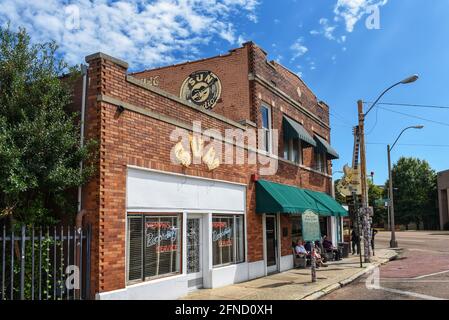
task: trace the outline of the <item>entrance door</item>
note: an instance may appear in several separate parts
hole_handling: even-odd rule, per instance
[[[187,250],[187,265],[188,285],[189,289],[201,288],[203,285],[202,262],[202,224],[201,217],[187,217],[187,238],[186,242]]]
[[[266,246],[267,268],[267,272],[270,273],[277,272],[278,270],[277,242],[277,229],[276,216],[266,216]]]

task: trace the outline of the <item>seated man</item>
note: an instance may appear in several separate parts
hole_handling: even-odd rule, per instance
[[[323,247],[326,252],[332,252],[335,256],[335,260],[341,260],[341,258],[340,251],[334,246],[330,240],[328,240],[326,235],[324,235],[323,238]]]
[[[305,248],[303,244],[303,241],[299,240],[298,240],[295,248],[295,252],[297,256],[303,257],[308,255],[308,251]]]

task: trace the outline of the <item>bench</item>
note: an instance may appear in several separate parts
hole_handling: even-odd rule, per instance
[[[300,255],[296,254],[294,247],[292,250],[293,256],[294,268],[306,268],[308,263],[308,260],[306,255]]]

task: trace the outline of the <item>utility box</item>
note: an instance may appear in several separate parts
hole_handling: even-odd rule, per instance
[[[341,257],[344,258],[348,258],[349,256],[349,250],[350,246],[348,242],[340,242],[342,243],[338,243],[338,248],[341,254]]]

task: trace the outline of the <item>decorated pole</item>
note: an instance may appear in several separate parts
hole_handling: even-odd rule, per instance
[[[316,282],[316,262],[315,251],[315,247],[314,242],[312,246],[311,257],[311,279],[312,283]]]
[[[306,242],[311,242],[311,274],[312,282],[316,282],[316,260],[315,245],[315,241],[320,240],[321,236],[318,214],[310,210],[308,210],[303,213],[302,218],[302,222],[303,240]]]

